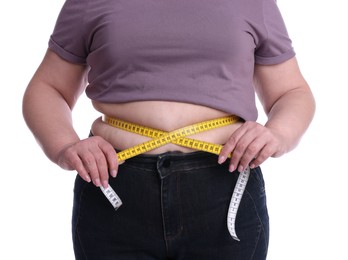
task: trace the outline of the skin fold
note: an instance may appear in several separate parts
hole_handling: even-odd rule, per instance
[[[79,97],[86,87],[88,67],[67,62],[48,49],[42,61],[30,82],[23,97],[23,114],[27,124],[49,159],[65,170],[76,170],[81,177],[88,182],[92,181],[97,186],[108,186],[109,171],[112,177],[116,177],[119,163],[114,149],[124,149],[149,139],[117,129],[107,125],[98,118],[92,125],[93,137],[84,139],[79,137],[74,129],[72,121],[72,111]],[[229,154],[233,152],[229,169],[243,171],[248,165],[252,168],[260,165],[270,157],[278,157],[294,149],[307,129],[313,117],[315,109],[315,102],[311,91],[300,71],[296,58],[291,59],[276,65],[255,65],[254,76],[254,86],[268,119],[265,125],[250,121],[243,122],[202,133],[190,137],[215,143],[225,144],[218,158],[218,163],[223,163]],[[135,123],[167,131],[171,131],[181,127],[202,121],[228,115],[225,112],[206,107],[184,103],[160,101],[147,101],[118,104],[109,104],[93,102],[95,109],[102,113]],[[186,148],[180,147],[173,144],[169,144],[150,152],[157,153],[176,150],[186,152],[191,152]]]

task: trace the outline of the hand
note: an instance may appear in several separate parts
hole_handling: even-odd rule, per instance
[[[112,146],[102,138],[98,136],[94,136],[71,144],[59,152],[58,165],[67,170],[76,170],[83,179],[88,182],[92,182],[98,187],[102,185],[105,189],[108,185],[108,169],[110,169],[110,173],[114,178],[117,175],[118,163],[116,152]]]
[[[230,161],[229,170],[231,172],[237,169],[240,173],[249,165],[251,169],[257,167],[270,157],[276,157],[282,155],[285,150],[283,146],[282,138],[280,134],[277,134],[272,130],[255,122],[247,121],[233,133],[221,151],[219,158],[219,163],[225,162],[229,154],[233,153]]]

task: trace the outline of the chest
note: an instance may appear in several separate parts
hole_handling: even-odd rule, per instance
[[[104,10],[96,20],[90,44],[90,53],[99,57],[103,57],[103,62],[115,60],[124,64],[143,62],[153,64],[174,63],[183,59],[187,61],[209,60],[220,61],[224,63],[232,63],[236,61],[253,59],[253,54],[255,47],[255,39],[250,21],[238,4],[234,1],[218,0],[214,1],[202,0],[191,0],[164,1],[148,0],[141,1],[129,0],[113,1],[109,8]]]

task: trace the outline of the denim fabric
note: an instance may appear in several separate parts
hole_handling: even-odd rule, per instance
[[[110,179],[110,183],[124,203],[116,212],[98,187],[85,182],[78,176],[75,183],[72,228],[75,256],[79,260],[85,259],[92,260],[174,259],[201,260],[210,259],[247,260],[251,259],[260,260],[266,259],[269,234],[269,226],[264,181],[260,168],[253,169],[238,211],[236,229],[240,242],[233,240],[228,231],[226,222],[228,209],[233,190],[238,177],[238,172],[229,173],[228,168],[228,163],[218,164],[216,155],[202,152],[186,153],[169,152],[161,155],[141,155],[128,160],[120,166],[118,176]]]

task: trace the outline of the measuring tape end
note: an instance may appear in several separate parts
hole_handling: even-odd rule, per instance
[[[116,211],[122,204],[122,202],[121,200],[114,190],[112,188],[109,184],[107,188],[105,188],[102,186],[100,186],[100,188],[101,190],[112,205]]]

